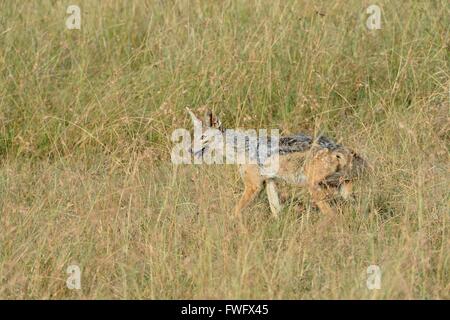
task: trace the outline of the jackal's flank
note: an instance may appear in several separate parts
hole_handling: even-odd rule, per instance
[[[269,157],[262,162],[241,164],[239,166],[241,176],[245,187],[242,195],[234,210],[235,216],[240,217],[241,211],[252,201],[265,184],[271,211],[274,217],[278,217],[281,207],[275,183],[278,178],[290,184],[307,188],[313,201],[322,212],[332,214],[335,210],[330,205],[328,199],[337,192],[345,199],[351,197],[352,187],[352,182],[362,174],[367,167],[367,163],[362,157],[352,150],[339,144],[321,135],[315,139],[308,135],[301,133],[293,135],[280,137],[277,150],[269,150]],[[219,141],[224,141],[223,136],[227,135],[228,130],[223,128],[220,120],[211,111],[207,112],[204,123],[198,117],[188,108],[194,127],[202,126],[203,133],[197,149],[191,150],[195,157],[201,157],[211,150],[213,145]],[[266,166],[275,155],[276,152],[279,170],[267,172]],[[245,157],[252,157],[246,153],[250,147],[244,148],[226,148],[245,153]],[[207,130],[213,128],[218,130]]]

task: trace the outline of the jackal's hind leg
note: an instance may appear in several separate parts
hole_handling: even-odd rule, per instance
[[[326,214],[331,215],[335,213],[335,210],[331,207],[329,203],[328,204],[329,193],[325,188],[317,184],[315,185],[310,185],[308,188],[311,195],[313,201],[317,206],[320,210],[322,212]]]
[[[350,200],[353,198],[352,193],[352,182],[350,181],[345,181],[347,182],[342,183],[339,188],[339,192],[343,199],[346,200]]]
[[[337,172],[339,165],[339,157],[329,150],[323,149],[317,152],[307,163],[305,167],[305,171],[308,178],[308,189],[313,201],[319,208],[323,212],[327,214],[333,214],[335,211],[328,202],[330,194],[326,186],[323,184],[327,178],[331,176]]]

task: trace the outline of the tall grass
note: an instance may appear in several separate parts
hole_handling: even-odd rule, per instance
[[[449,44],[450,6],[448,1],[376,1],[382,9],[382,29],[370,31],[365,28],[367,1],[230,1],[1,1],[0,5],[0,298],[22,298],[301,298],[450,299],[450,240],[449,233],[450,171]],[[286,206],[279,221],[271,218],[264,194],[244,212],[244,228],[228,218],[242,188],[233,166],[173,166],[170,161],[171,133],[177,127],[191,128],[183,107],[191,106],[197,112],[214,109],[227,127],[280,128],[284,134],[296,132],[323,133],[361,152],[375,167],[373,174],[358,185],[354,203],[340,203],[336,217],[324,217],[313,207],[304,191],[282,186]],[[69,4],[80,5],[82,13],[81,31],[65,28],[66,9]],[[66,288],[67,266],[75,264],[82,269],[81,291]],[[377,264],[382,272],[381,290],[367,290],[367,266]]]

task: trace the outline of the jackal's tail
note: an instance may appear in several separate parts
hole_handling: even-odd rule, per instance
[[[373,166],[363,157],[357,153],[353,151],[352,152],[352,175],[356,176],[360,176],[365,173],[373,171]]]

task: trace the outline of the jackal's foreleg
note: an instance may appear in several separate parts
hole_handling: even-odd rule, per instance
[[[278,215],[281,210],[281,207],[277,191],[275,182],[272,180],[267,180],[266,183],[266,191],[268,198],[272,215],[276,218],[278,218]]]
[[[240,217],[241,212],[255,197],[261,189],[262,183],[262,179],[259,173],[258,167],[254,165],[249,165],[241,167],[241,174],[244,184],[244,191],[238,203],[235,208],[235,216]]]
[[[260,185],[246,185],[243,193],[238,203],[235,208],[235,215],[236,217],[240,217],[241,213],[242,210],[254,199],[259,192],[261,188]]]

